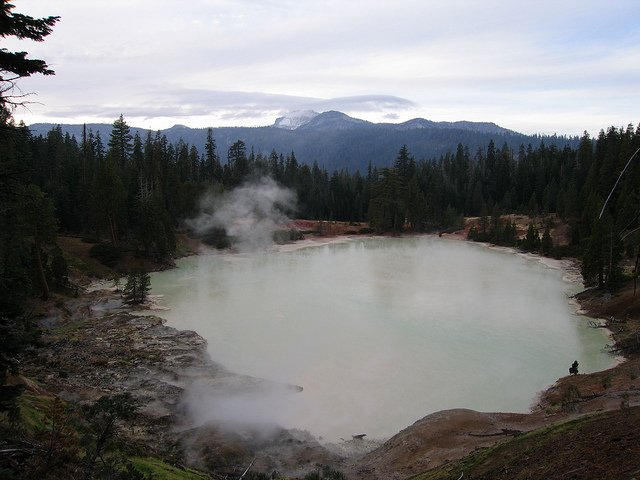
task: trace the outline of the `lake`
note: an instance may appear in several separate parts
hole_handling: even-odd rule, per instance
[[[190,392],[188,406],[197,421],[222,419],[278,423],[286,427],[305,429],[330,441],[365,432],[371,438],[387,438],[427,414],[443,409],[462,407],[486,411],[526,412],[535,401],[536,394],[566,374],[572,362],[578,359],[581,373],[609,368],[615,360],[602,350],[609,339],[604,331],[588,327],[586,318],[576,315],[568,297],[583,288],[562,278],[566,274],[531,258],[475,244],[427,236],[395,238],[364,238],[279,251],[242,254],[219,253],[181,259],[176,269],[152,274],[152,294],[162,295],[161,304],[171,308],[161,314],[174,328],[195,330],[207,340],[211,358],[234,372],[303,387],[303,391],[295,394],[286,389],[276,389],[246,398],[213,391]]]

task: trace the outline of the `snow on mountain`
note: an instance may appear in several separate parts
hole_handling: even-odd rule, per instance
[[[370,127],[376,125],[367,121],[351,117],[341,112],[335,111],[326,111],[318,115],[302,126],[301,130],[309,130],[313,129],[318,130],[334,130],[338,131],[343,130],[358,129]]]
[[[301,111],[292,111],[281,117],[277,118],[273,126],[277,128],[285,129],[290,130],[294,130],[301,126],[305,125],[315,118],[320,113],[310,110],[305,110]]]

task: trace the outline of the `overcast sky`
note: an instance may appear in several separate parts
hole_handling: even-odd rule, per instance
[[[15,12],[36,16],[59,15],[61,19],[44,43],[3,41],[4,48],[27,50],[32,58],[44,58],[57,74],[21,80],[22,91],[38,93],[28,111],[17,111],[14,116],[29,124],[39,122],[74,123],[111,122],[122,113],[130,125],[158,129],[180,124],[196,127],[268,125],[287,111],[310,109],[318,111],[336,110],[371,121],[401,122],[418,116],[436,121],[489,121],[524,133],[593,134],[605,127],[640,123],[640,11],[637,0],[592,1],[426,0],[191,0],[182,2],[163,0],[14,0]]]

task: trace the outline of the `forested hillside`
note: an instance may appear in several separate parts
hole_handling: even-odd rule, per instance
[[[436,158],[453,150],[459,142],[465,145],[473,152],[479,148],[485,149],[491,139],[500,146],[506,143],[511,149],[516,149],[522,144],[537,148],[542,143],[555,144],[562,149],[565,145],[576,147],[579,140],[575,137],[526,135],[503,128],[491,123],[467,122],[434,122],[419,118],[398,124],[372,123],[350,117],[340,112],[331,111],[318,114],[308,122],[291,129],[278,127],[281,117],[274,125],[262,127],[220,127],[215,130],[216,142],[221,152],[226,152],[239,138],[256,154],[269,155],[273,149],[278,152],[296,152],[300,163],[312,165],[314,161],[329,171],[347,169],[351,172],[358,171],[365,172],[369,164],[379,167],[388,166],[401,146],[406,144],[417,158]],[[206,143],[208,129],[177,125],[159,132],[172,144],[182,140],[202,151]],[[60,124],[61,132],[81,139],[83,129],[90,129],[96,136],[99,132],[103,139],[109,137],[111,126],[107,124],[74,125]],[[56,126],[49,123],[28,125],[34,136],[45,135]],[[149,130],[131,127],[131,135],[139,134],[143,139],[149,134]]]
[[[487,147],[472,151],[460,142],[456,150],[436,158],[416,159],[405,144],[389,162],[391,167],[368,166],[366,173],[327,169],[301,163],[294,152],[255,153],[240,139],[223,152],[218,151],[214,129],[208,129],[204,152],[182,140],[172,143],[162,134],[133,135],[123,116],[114,121],[108,139],[85,129],[80,138],[63,134],[60,126],[36,138],[24,127],[7,130],[5,141],[23,170],[23,178],[44,192],[43,202],[52,201],[55,219],[61,232],[81,234],[95,242],[108,242],[112,247],[131,246],[144,254],[164,258],[175,250],[175,230],[184,228],[183,220],[197,216],[200,198],[207,192],[222,193],[250,180],[268,176],[297,193],[299,218],[368,222],[375,231],[435,231],[460,226],[462,216],[493,216],[493,224],[487,220],[475,238],[513,245],[516,240],[508,225],[497,225],[495,218],[507,212],[543,216],[554,213],[570,222],[573,250],[585,255],[587,280],[602,285],[616,276],[613,267],[625,249],[632,254],[636,236],[627,233],[638,225],[640,172],[637,161],[629,165],[599,221],[600,211],[619,174],[640,144],[640,129],[611,127],[592,140],[585,132],[577,148],[542,143],[537,147],[522,144],[516,149],[490,141]],[[601,262],[605,250],[613,260]]]

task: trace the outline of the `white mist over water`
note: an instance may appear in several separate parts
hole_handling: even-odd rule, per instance
[[[562,272],[542,266],[539,262],[472,244],[429,237],[396,238],[373,238],[277,253],[216,254],[179,260],[178,269],[152,274],[152,293],[164,295],[163,303],[172,309],[162,313],[172,327],[195,330],[207,340],[211,357],[234,372],[304,387],[304,391],[294,394],[284,387],[239,394],[201,388],[190,392],[187,401],[191,414],[200,424],[208,420],[248,420],[304,429],[332,441],[363,432],[374,438],[388,437],[427,414],[442,409],[460,407],[489,411],[528,411],[538,392],[568,373],[568,368],[577,358],[581,373],[611,367],[613,359],[601,351],[608,338],[602,331],[588,328],[585,320],[573,314],[566,297],[581,287],[562,281]]]
[[[246,183],[232,190],[221,195],[205,195],[200,203],[200,215],[186,223],[198,233],[202,234],[216,228],[224,229],[228,235],[234,239],[234,246],[242,251],[254,251],[272,245],[274,230],[290,221],[284,212],[295,210],[296,202],[296,196],[293,191],[283,187],[270,177],[263,177],[254,181]]]

